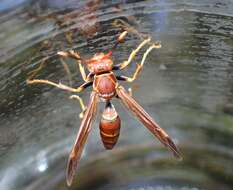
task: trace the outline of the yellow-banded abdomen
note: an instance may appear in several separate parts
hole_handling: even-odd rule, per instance
[[[117,142],[120,132],[120,126],[121,122],[119,117],[113,105],[109,102],[107,102],[104,110],[102,116],[99,127],[100,129],[100,134],[105,148],[108,149],[112,149]]]

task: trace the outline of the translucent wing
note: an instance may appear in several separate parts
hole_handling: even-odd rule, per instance
[[[75,143],[70,153],[67,165],[66,177],[67,185],[70,186],[74,177],[78,163],[80,159],[86,140],[88,135],[90,131],[92,122],[96,113],[98,96],[96,92],[92,92],[91,97],[90,95],[90,100],[85,113],[78,132]]]
[[[138,103],[134,100],[122,86],[120,86],[115,90],[117,90],[117,94],[118,96],[122,101],[125,106],[135,115],[136,115],[139,120],[160,140],[160,142],[170,149],[177,158],[181,159],[180,153],[178,149],[174,143],[168,135],[153,119]]]

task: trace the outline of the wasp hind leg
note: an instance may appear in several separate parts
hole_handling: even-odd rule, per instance
[[[131,97],[132,97],[133,94],[132,89],[133,88],[128,88],[128,92]]]
[[[82,119],[87,108],[84,103],[81,97],[77,95],[71,95],[69,98],[71,99],[78,100],[80,104],[80,106],[82,110],[83,111],[79,113],[79,118]]]

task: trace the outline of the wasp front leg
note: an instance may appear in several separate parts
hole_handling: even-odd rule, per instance
[[[66,62],[61,58],[60,59],[60,60],[64,68],[64,69],[68,76],[69,84],[70,85],[72,85],[72,79],[71,72]]]
[[[147,44],[151,41],[151,38],[148,38],[146,39],[142,42],[139,44],[137,48],[133,50],[128,58],[128,60],[124,61],[124,62],[114,66],[113,70],[121,70],[128,66],[132,61],[140,50]]]
[[[143,67],[139,64],[137,64],[137,66],[136,70],[133,75],[132,77],[122,76],[116,76],[117,80],[127,81],[128,82],[132,82],[137,78],[138,74],[142,68]]]
[[[110,52],[111,52],[116,49],[116,46],[117,48],[118,44],[123,43],[125,38],[128,33],[127,31],[123,31],[118,37],[116,42],[114,46],[113,47]]]
[[[78,61],[78,64],[80,72],[82,77],[85,82],[91,81],[94,75],[93,73],[89,73],[87,76],[85,70],[82,64],[81,65],[81,61]]]
[[[82,119],[86,110],[87,107],[85,106],[83,101],[81,97],[77,95],[72,95],[68,98],[78,100],[80,104],[80,106],[82,110],[83,111],[79,114],[79,118]]]
[[[87,76],[84,68],[82,65],[82,60],[79,54],[80,53],[78,53],[73,50],[70,50],[66,52],[65,51],[61,51],[57,53],[59,55],[63,57],[69,57],[73,58],[77,60],[76,62],[78,66],[82,77],[85,82],[87,82],[91,80],[92,78],[92,73],[89,73]]]
[[[161,44],[154,44],[150,46],[143,55],[143,57],[140,64],[137,64],[137,67],[132,77],[122,76],[117,76],[117,79],[120,80],[126,81],[129,82],[133,82],[137,77],[142,68],[147,57],[150,52],[151,51],[156,48],[157,49],[161,47]]]

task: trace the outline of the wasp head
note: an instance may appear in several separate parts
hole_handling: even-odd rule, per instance
[[[111,58],[112,52],[105,54],[101,52],[102,53],[96,53],[92,58],[85,61],[85,62],[87,65],[88,70],[93,73],[97,74],[105,72],[111,71],[113,67],[113,62]]]

